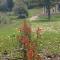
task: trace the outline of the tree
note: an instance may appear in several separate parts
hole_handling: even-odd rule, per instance
[[[13,7],[13,3],[14,5],[13,0],[0,0],[0,11],[11,11]]]
[[[27,5],[29,9],[40,6],[40,5],[42,2],[42,0],[25,0],[25,2]]]
[[[13,0],[6,0],[6,7],[8,11],[11,11],[13,7]]]
[[[47,10],[48,16],[49,21],[51,17],[51,15],[50,12],[51,14],[50,10],[54,5],[55,1],[56,3],[60,1],[60,0],[45,0],[45,4],[47,5],[45,5]]]
[[[16,0],[15,3],[13,10],[15,11],[15,13],[18,17],[22,17],[23,18],[22,14],[23,15],[26,15],[23,17],[27,17],[28,15],[27,7],[25,3],[24,4],[23,0]]]
[[[48,20],[50,20],[51,16],[50,12],[51,14],[50,10],[52,5],[52,1],[54,0],[45,0],[44,3],[44,7],[45,7],[47,12],[46,12],[48,16]]]
[[[48,16],[49,21],[51,16],[50,14],[50,10],[51,2],[50,1],[52,0],[46,0],[46,5]]]

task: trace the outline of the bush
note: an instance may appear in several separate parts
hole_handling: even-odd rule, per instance
[[[11,11],[13,7],[14,3],[13,4],[13,0],[5,0],[7,1],[3,0],[5,1],[1,1],[0,7],[0,11]]]
[[[22,2],[21,3],[19,2],[20,3],[16,2],[14,6],[13,10],[18,17],[19,18],[24,18],[28,17],[28,10],[26,5]]]

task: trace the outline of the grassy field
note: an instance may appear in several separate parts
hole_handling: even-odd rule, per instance
[[[47,16],[43,17],[45,16],[41,16],[35,21],[33,21],[31,22],[32,28],[40,27],[44,29],[44,31],[42,35],[42,38],[38,39],[38,40],[34,37],[36,42],[38,46],[38,50],[42,52],[44,52],[44,50],[48,51],[54,53],[60,53],[60,15],[58,14],[59,15],[54,15],[53,17],[53,14],[50,21],[48,21]],[[47,50],[47,49],[48,49],[49,50]]]
[[[35,21],[32,21],[30,22],[31,26],[33,29],[39,26],[40,27],[44,29],[44,31],[42,35],[42,38],[39,38],[38,41],[34,35],[32,38],[32,39],[36,44],[37,42],[37,48],[39,52],[44,52],[44,49],[45,51],[48,47],[48,51],[54,53],[60,53],[60,16],[58,15],[54,15],[53,17],[52,15],[51,21],[49,21],[46,19],[46,15],[45,17],[41,16]],[[9,52],[14,50],[19,44],[19,43],[16,38],[17,37],[15,37],[18,32],[17,32],[16,28],[18,28],[20,26],[21,22],[19,19],[16,19],[14,23],[10,24],[1,24],[0,27],[0,52],[4,52],[2,51],[7,50]],[[31,17],[32,15],[33,17],[34,13],[33,11],[37,11],[36,12],[35,14],[38,12],[36,8],[36,10],[34,9],[29,11],[32,11],[30,14]],[[39,10],[40,12],[40,9]],[[10,18],[11,18],[11,17],[10,16]],[[35,33],[34,32],[34,34],[35,34]]]
[[[39,26],[40,27],[44,29],[44,31],[42,35],[42,38],[41,38],[37,40],[34,36],[35,40],[34,43],[36,40],[36,42],[38,45],[38,50],[42,51],[41,52],[45,51],[43,50],[48,48],[48,52],[49,51],[53,53],[59,53],[60,51],[60,25],[59,27],[60,22],[58,21],[56,22],[38,22],[38,25],[36,22],[32,23],[32,27],[34,28]]]

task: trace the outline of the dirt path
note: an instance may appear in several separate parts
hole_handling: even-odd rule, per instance
[[[29,18],[30,21],[34,21],[35,20],[40,16],[47,16],[41,12],[42,13],[39,13]],[[57,14],[51,14],[54,15],[60,14],[60,13],[55,13]]]
[[[30,21],[35,20],[39,17],[37,16],[31,16],[33,17],[29,18]]]
[[[35,20],[40,16],[46,16],[42,13],[38,14],[37,14],[29,18],[30,21],[34,21]]]

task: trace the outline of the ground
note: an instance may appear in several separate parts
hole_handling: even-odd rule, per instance
[[[43,30],[42,37],[37,40],[35,35],[34,37],[33,35],[32,39],[36,44],[37,42],[37,49],[39,53],[44,53],[42,54],[47,53],[48,50],[48,53],[59,54],[60,54],[60,14],[55,15],[51,17],[51,21],[48,21],[47,16],[40,16],[36,18],[37,14],[38,16],[37,11],[39,14],[40,10],[41,9],[34,9],[32,10],[28,10],[31,12],[29,18],[26,20],[29,20],[33,31],[34,31],[33,34],[32,35],[36,34],[34,32],[35,32],[34,29],[35,31],[37,27],[43,28]],[[16,49],[18,47],[19,43],[16,38],[16,36],[18,33],[17,27],[18,29],[21,23],[21,20],[16,18],[14,17],[16,16],[11,16],[13,17],[9,16],[9,18],[13,20],[13,23],[9,24],[0,24],[0,53],[1,53],[5,50],[7,50],[10,55],[10,52],[13,52],[15,48]]]

